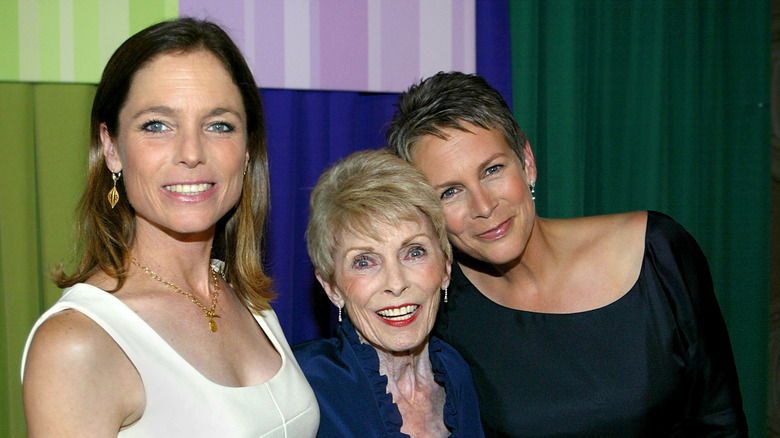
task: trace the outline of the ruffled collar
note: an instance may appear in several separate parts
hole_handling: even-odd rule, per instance
[[[352,348],[368,380],[375,399],[388,437],[408,438],[410,436],[400,431],[403,421],[399,409],[392,399],[392,395],[387,390],[388,378],[379,373],[379,361],[377,351],[373,346],[361,342],[355,329],[348,318],[344,318],[337,331],[338,335]],[[443,417],[445,424],[451,433],[451,437],[456,437],[457,415],[457,408],[452,396],[455,392],[452,382],[446,371],[446,364],[441,356],[442,350],[442,341],[431,334],[428,349],[435,381],[445,387],[445,403],[443,411]]]
[[[457,404],[454,399],[455,387],[451,379],[450,374],[446,372],[446,362],[443,357],[442,352],[442,347],[443,341],[431,334],[428,349],[435,381],[445,387],[445,402],[443,410],[443,419],[447,428],[451,433],[451,437],[455,437],[458,423],[457,416]]]

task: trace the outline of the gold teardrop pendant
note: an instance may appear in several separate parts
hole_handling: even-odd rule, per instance
[[[212,316],[209,321],[209,326],[211,331],[213,332],[217,332],[217,325]]]
[[[117,203],[119,199],[119,195],[115,185],[111,190],[108,195],[108,200],[111,207],[113,209]]]

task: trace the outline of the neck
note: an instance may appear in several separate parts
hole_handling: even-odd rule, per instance
[[[191,235],[189,239],[178,238],[155,227],[138,226],[136,230],[136,234],[130,252],[140,263],[155,272],[167,281],[174,283],[183,290],[191,291],[198,299],[208,299],[210,295],[210,286],[213,282],[210,267],[210,262],[213,233],[196,237]]]
[[[549,241],[548,220],[536,217],[530,234],[517,258],[502,264],[493,264],[478,260],[458,251],[456,255],[457,262],[469,278],[481,277],[492,284],[503,283],[510,285],[517,285],[526,284],[530,281],[534,281],[538,274],[556,262],[553,250]]]
[[[414,398],[414,394],[420,389],[433,381],[433,373],[428,350],[428,338],[421,345],[412,350],[401,352],[388,352],[377,349],[379,360],[379,374],[386,376],[388,380],[388,392],[410,399]]]

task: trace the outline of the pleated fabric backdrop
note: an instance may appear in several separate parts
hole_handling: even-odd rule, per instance
[[[26,436],[21,402],[20,367],[21,353],[29,330],[37,317],[59,297],[61,292],[45,275],[58,261],[70,259],[75,207],[85,183],[90,110],[95,90],[95,85],[0,83],[0,380],[0,436],[13,438]]]
[[[536,188],[536,204],[542,216],[563,217],[649,209],[665,211],[686,227],[698,241],[709,261],[719,302],[730,332],[752,437],[766,435],[766,410],[769,295],[770,146],[770,2],[765,0],[696,2],[625,0],[526,0],[510,3],[514,115],[529,135],[539,172]]]
[[[769,0],[694,2],[623,0],[477,1],[477,69],[513,103],[516,117],[529,134],[538,164],[537,205],[541,215],[559,217],[639,209],[657,209],[671,214],[696,237],[710,260],[718,296],[731,333],[752,436],[765,436],[766,407],[769,223]],[[2,313],[0,343],[0,436],[24,436],[18,368],[22,344],[34,319],[59,296],[44,274],[47,268],[69,256],[73,208],[83,186],[89,109],[94,86],[0,84],[0,308]],[[318,91],[261,90],[267,119],[270,155],[272,202],[267,237],[267,265],[280,295],[274,306],[291,343],[329,334],[334,321],[334,311],[317,286],[306,252],[303,232],[308,216],[308,195],[322,169],[355,150],[382,147],[385,124],[393,114],[396,95]]]

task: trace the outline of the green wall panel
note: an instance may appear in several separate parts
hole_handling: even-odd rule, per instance
[[[72,250],[75,225],[75,210],[85,184],[88,158],[90,111],[95,89],[93,85],[58,85],[49,84],[35,86],[35,106],[38,204],[41,240],[44,244],[41,248],[41,264],[40,269],[44,276],[61,261],[67,266],[75,267],[75,258]],[[44,304],[46,309],[57,300],[61,293],[55,284],[43,277]],[[63,102],[67,102],[68,111],[63,111]]]
[[[0,80],[4,80],[15,79],[19,77],[19,34],[18,7],[16,1],[2,1],[0,4]]]
[[[39,315],[59,297],[60,291],[45,275],[59,261],[72,261],[71,243],[76,204],[83,188],[87,159],[90,109],[95,87],[90,85],[76,85],[0,83],[0,211],[0,340],[0,436],[12,438],[26,436],[22,405],[20,375],[21,354],[30,328]]]
[[[60,38],[48,37],[46,36],[60,35],[60,9],[61,5],[57,2],[49,1],[44,6],[39,8],[39,18],[40,34],[39,47],[40,71],[39,76],[40,80],[49,81],[57,81],[60,77],[61,71],[60,67],[61,61],[61,57]]]
[[[24,420],[21,401],[20,368],[21,353],[27,332],[40,313],[41,305],[39,246],[37,225],[34,132],[33,86],[25,84],[0,84],[0,157],[0,213],[0,311],[3,315],[0,336],[1,357],[0,372],[1,383],[0,394],[0,436],[21,437],[25,435]]]
[[[59,82],[97,83],[105,63],[117,47],[132,34],[156,22],[178,17],[178,0],[0,0],[0,81]]]

